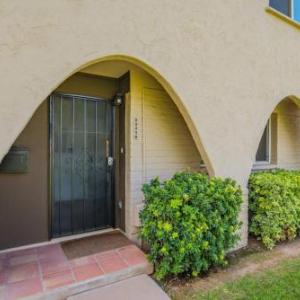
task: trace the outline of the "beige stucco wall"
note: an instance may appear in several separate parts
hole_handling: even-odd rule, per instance
[[[300,95],[300,33],[298,29],[265,12],[268,0],[232,0],[224,1],[214,0],[166,1],[106,0],[71,1],[67,0],[39,1],[2,0],[0,14],[0,88],[1,92],[0,101],[0,158],[4,155],[39,105],[63,80],[82,67],[109,56],[130,60],[142,66],[155,76],[169,93],[184,117],[211,175],[234,177],[244,188],[254,161],[256,149],[267,120],[277,104],[287,95]],[[243,220],[247,220],[247,203],[245,202]],[[246,242],[246,225],[245,221],[243,241]]]

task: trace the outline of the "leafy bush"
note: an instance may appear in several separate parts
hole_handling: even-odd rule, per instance
[[[154,263],[156,278],[161,279],[168,275],[175,275],[185,273],[195,276],[213,265],[226,265],[225,255],[226,251],[233,247],[239,238],[237,232],[241,224],[238,219],[242,197],[240,188],[232,179],[210,178],[206,174],[182,172],[176,174],[169,180],[162,183],[156,178],[142,187],[145,197],[145,206],[140,215],[141,223],[140,236],[148,245],[150,249],[149,260]]]
[[[250,232],[259,238],[267,248],[271,249],[279,241],[290,240],[295,238],[299,231],[300,227],[300,171],[273,170],[275,171],[260,172],[254,173],[250,176],[249,185]]]

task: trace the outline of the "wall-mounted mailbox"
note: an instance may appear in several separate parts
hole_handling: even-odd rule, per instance
[[[28,171],[28,163],[29,151],[26,147],[13,146],[9,151],[5,157],[3,159],[0,165],[0,173],[27,173]]]

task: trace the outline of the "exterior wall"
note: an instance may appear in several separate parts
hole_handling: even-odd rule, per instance
[[[275,111],[277,116],[277,166],[281,168],[296,169],[300,169],[300,110],[298,106],[293,102],[289,98],[279,104]]]
[[[126,198],[127,205],[126,218],[126,233],[134,239],[138,223],[138,214],[143,202],[142,185],[157,176],[162,180],[169,178],[177,171],[188,170],[199,170],[205,168],[201,166],[202,160],[191,135],[180,113],[171,98],[154,78],[145,72],[136,68],[131,68],[131,92],[128,106],[130,118],[126,119],[130,124],[128,145],[129,153],[128,175],[130,179],[128,186],[129,192]]]
[[[246,193],[247,181],[254,161],[256,150],[267,120],[277,104],[288,95],[300,96],[300,37],[298,28],[267,12],[268,0],[247,1],[241,0],[182,1],[161,0],[145,1],[128,0],[78,1],[60,0],[46,1],[30,0],[26,1],[2,0],[0,15],[0,73],[1,77],[0,120],[0,158],[4,155],[30,119],[33,113],[46,97],[69,76],[82,68],[102,60],[111,59],[127,60],[136,63],[152,74],[168,92],[186,121],[197,146],[211,175],[234,177],[241,185]],[[245,201],[242,217],[244,224],[241,246],[247,243],[247,202]]]
[[[48,173],[48,102],[44,101],[34,114],[32,118],[17,139],[13,145],[23,146],[29,149],[29,172],[24,174],[6,174],[0,173],[0,210],[1,214],[0,221],[0,249],[18,246],[25,244],[44,241],[48,239],[49,228],[48,207],[48,184],[49,180]]]

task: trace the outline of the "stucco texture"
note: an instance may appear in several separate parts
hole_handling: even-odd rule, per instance
[[[245,188],[254,159],[256,150],[267,120],[278,103],[288,95],[300,95],[300,42],[298,29],[266,12],[267,0],[229,0],[225,1],[213,0],[175,0],[139,0],[90,0],[82,1],[76,0],[28,1],[2,0],[0,6],[0,88],[1,92],[0,103],[0,158],[5,154],[41,102],[65,79],[80,69],[100,60],[110,58],[128,60],[139,65],[155,77],[171,96],[186,122],[210,174],[233,177]],[[242,219],[247,220],[246,201]]]

